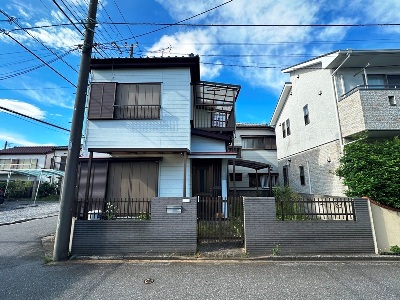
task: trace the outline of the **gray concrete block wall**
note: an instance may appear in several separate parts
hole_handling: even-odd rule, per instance
[[[182,198],[153,198],[152,203],[151,220],[130,220],[126,219],[116,220],[76,220],[74,227],[72,249],[72,255],[82,256],[101,255],[126,255],[158,253],[166,254],[170,253],[189,254],[195,253],[197,248],[197,202],[196,198],[191,198],[191,203],[182,203]],[[182,205],[182,214],[166,214],[166,207],[169,205]]]
[[[351,253],[374,253],[374,245],[368,208],[368,202],[364,199],[355,199],[356,221],[336,221],[332,220],[324,221],[282,221],[276,220],[275,202],[274,198],[244,198],[245,242],[246,251],[250,256],[255,255],[268,255],[272,254],[272,249],[278,246],[280,254],[287,255],[294,254]]]

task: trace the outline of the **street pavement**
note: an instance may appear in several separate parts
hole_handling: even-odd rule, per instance
[[[216,261],[95,261],[70,261],[53,264],[44,264],[44,251],[41,246],[41,237],[55,232],[57,217],[50,217],[0,227],[0,299],[176,299],[396,299],[400,299],[400,262],[354,261],[318,262]]]

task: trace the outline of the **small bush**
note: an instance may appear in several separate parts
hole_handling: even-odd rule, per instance
[[[38,198],[42,198],[47,197],[53,195],[57,195],[57,192],[58,188],[57,184],[53,183],[46,182],[42,182],[39,187],[38,192]]]

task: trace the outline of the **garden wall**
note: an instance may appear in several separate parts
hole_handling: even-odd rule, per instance
[[[400,209],[391,208],[371,200],[370,199],[370,203],[372,216],[376,239],[376,253],[389,252],[391,246],[400,246]]]
[[[71,253],[72,251],[72,255],[81,256],[106,255],[119,256],[129,256],[129,254],[147,254],[151,253],[155,254],[159,253],[166,254],[171,253],[192,254],[196,252],[197,242],[197,205],[196,198],[184,198],[190,199],[190,203],[183,203],[183,198],[153,198],[151,205],[151,220],[116,219],[118,220],[76,220],[74,226]],[[182,206],[181,213],[167,213],[167,206],[174,206],[172,205]]]
[[[366,199],[355,199],[354,204],[356,215],[356,221],[330,220],[281,221],[276,219],[276,211],[274,198],[244,198],[244,209],[245,243],[246,252],[250,255],[271,255],[274,248],[284,255],[299,254],[346,253],[374,253],[374,243],[369,215],[368,202]]]

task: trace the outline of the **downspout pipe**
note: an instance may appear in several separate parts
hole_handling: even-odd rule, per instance
[[[335,104],[336,112],[336,116],[338,124],[339,134],[339,141],[341,148],[342,150],[343,148],[343,139],[341,127],[339,112],[338,105],[338,94],[336,86],[336,79],[335,75],[338,71],[350,57],[352,52],[352,50],[348,50],[346,58],[345,58],[342,62],[331,74],[334,92]]]

